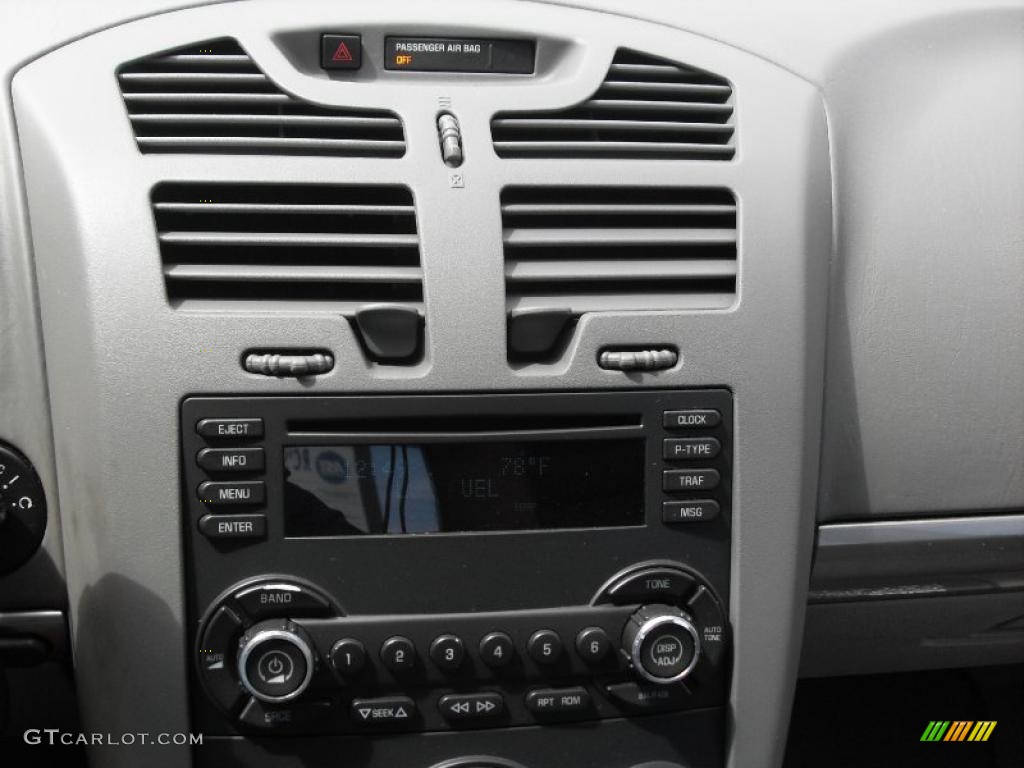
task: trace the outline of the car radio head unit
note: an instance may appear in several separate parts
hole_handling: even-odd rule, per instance
[[[623,722],[652,713],[700,725],[703,754],[721,750],[723,717],[706,718],[727,703],[733,404],[730,391],[706,390],[437,396],[187,397],[181,407],[184,518],[188,564],[188,608],[195,635],[193,710],[197,728],[211,734],[253,736],[309,734],[346,739],[427,731],[456,732],[539,724],[552,728],[578,721]]]

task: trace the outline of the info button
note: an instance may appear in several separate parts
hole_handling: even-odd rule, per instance
[[[264,449],[259,447],[252,448],[207,448],[200,450],[197,456],[197,464],[204,469],[211,472],[254,472],[264,470],[265,464]]]

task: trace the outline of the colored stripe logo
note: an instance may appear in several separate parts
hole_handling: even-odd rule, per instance
[[[965,741],[980,742],[988,741],[998,721],[930,721],[920,739],[923,742],[936,742],[940,741],[953,742],[961,742]]]

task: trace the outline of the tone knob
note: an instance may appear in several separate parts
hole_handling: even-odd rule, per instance
[[[239,639],[238,674],[243,687],[257,699],[270,703],[280,703],[290,701],[301,695],[307,688],[313,675],[316,658],[312,641],[303,630],[287,619],[272,619],[255,624]]]
[[[636,673],[647,681],[657,684],[671,684],[681,681],[689,675],[697,663],[700,653],[700,638],[692,619],[682,611],[672,606],[655,604],[642,607],[631,616],[623,630],[622,647],[632,664]]]

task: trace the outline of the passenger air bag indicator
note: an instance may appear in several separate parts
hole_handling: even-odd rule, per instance
[[[525,74],[532,74],[534,70],[534,42],[524,40],[501,40],[470,38],[387,37],[385,43],[385,68],[391,70]]]

